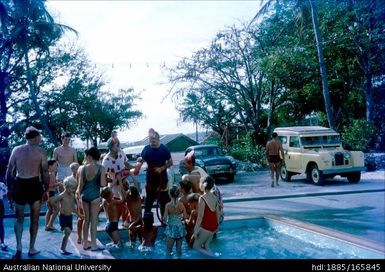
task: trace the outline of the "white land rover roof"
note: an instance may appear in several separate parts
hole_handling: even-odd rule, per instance
[[[279,136],[286,135],[321,135],[325,134],[330,135],[339,135],[337,132],[330,128],[323,127],[319,126],[296,126],[294,127],[280,127],[275,129],[274,132],[276,132]]]

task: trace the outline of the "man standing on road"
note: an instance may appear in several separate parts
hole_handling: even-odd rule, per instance
[[[284,154],[283,150],[282,145],[278,138],[278,134],[274,132],[272,135],[272,140],[269,141],[266,146],[266,158],[270,168],[270,171],[272,183],[271,186],[274,187],[274,180],[277,187],[278,185],[279,176],[280,168],[281,164],[284,159]],[[275,180],[274,178],[275,175]]]
[[[47,190],[49,182],[48,165],[45,151],[39,145],[41,141],[41,137],[39,131],[35,128],[31,126],[26,129],[25,136],[27,143],[23,145],[17,146],[12,150],[7,169],[6,176],[7,184],[9,193],[8,197],[11,209],[13,206],[13,202],[15,202],[16,216],[14,227],[17,245],[17,249],[16,254],[12,257],[15,259],[21,259],[22,251],[22,237],[24,218],[24,209],[27,202],[30,206],[31,221],[30,224],[30,243],[28,255],[33,256],[40,252],[34,248],[37,235],[41,202],[44,191],[42,182],[39,180],[42,174],[45,184],[45,190]]]
[[[57,171],[57,178],[56,178],[59,183],[63,182],[65,178],[72,175],[72,172],[70,168],[70,164],[74,162],[78,163],[77,157],[76,150],[73,148],[69,146],[69,144],[71,140],[71,135],[68,133],[64,133],[62,137],[61,136],[62,145],[54,149],[53,155],[53,159],[57,162],[58,166]]]
[[[138,158],[138,162],[142,163],[145,161],[147,162],[148,166],[146,177],[146,187],[145,208],[145,212],[150,212],[154,201],[157,199],[159,200],[161,214],[162,218],[165,210],[165,206],[170,200],[167,191],[163,191],[167,186],[168,182],[167,169],[173,165],[171,154],[167,147],[160,143],[160,139],[159,134],[152,129],[149,129],[149,142],[151,143],[143,148],[140,158]]]

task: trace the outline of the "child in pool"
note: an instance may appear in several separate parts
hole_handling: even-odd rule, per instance
[[[142,218],[142,199],[137,188],[134,186],[130,186],[129,193],[127,193],[126,201],[130,216],[131,221],[129,222],[129,226],[128,226],[131,245],[134,248],[137,236],[140,238],[139,235],[139,230],[142,226],[143,223]]]
[[[119,217],[118,216],[118,205],[122,204],[125,200],[121,192],[119,192],[120,199],[116,199],[113,194],[111,186],[107,186],[102,189],[101,194],[102,199],[103,197],[103,203],[102,205],[107,216],[108,220],[105,229],[112,241],[115,246],[121,247],[122,245],[119,233],[118,224]]]
[[[186,241],[189,247],[191,248],[193,247],[194,237],[194,229],[198,214],[197,208],[198,206],[198,202],[200,195],[201,194],[195,193],[190,193],[187,198],[189,207],[190,207],[191,212],[188,219],[185,222],[187,234],[186,235]]]
[[[174,185],[169,191],[169,195],[172,201],[166,204],[165,209],[164,220],[167,224],[166,228],[165,233],[167,237],[167,252],[172,254],[172,249],[175,241],[176,245],[176,250],[179,257],[182,253],[182,243],[183,239],[186,235],[186,229],[184,223],[184,219],[188,218],[184,204],[178,200],[179,191],[178,187]]]
[[[142,225],[139,231],[142,242],[140,248],[140,250],[145,251],[150,251],[154,248],[157,236],[158,227],[153,225],[154,221],[153,213],[151,212],[145,212],[143,216],[143,227]]]

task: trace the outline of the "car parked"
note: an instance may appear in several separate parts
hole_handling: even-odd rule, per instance
[[[218,145],[211,144],[209,145],[197,145],[188,147],[185,151],[185,155],[193,150],[194,150],[195,164],[200,167],[204,169],[209,175],[213,176],[216,180],[225,179],[229,182],[233,182],[235,177],[236,171],[236,163],[235,159],[231,156],[227,156],[223,151]],[[184,161],[182,160],[179,165],[179,171],[181,175],[187,174],[187,171],[184,167]]]
[[[325,182],[326,178],[332,178],[339,174],[342,177],[346,177],[350,183],[359,183],[361,176],[361,171],[367,170],[364,166],[364,154],[360,151],[352,151],[344,150],[341,142],[340,135],[332,129],[319,126],[305,126],[301,127],[281,127],[274,130],[277,134],[282,144],[285,156],[285,162],[281,167],[280,172],[281,178],[285,181],[290,181],[292,175],[306,173],[308,179],[317,185],[321,185]]]

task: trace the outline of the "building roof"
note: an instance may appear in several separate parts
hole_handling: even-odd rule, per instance
[[[141,154],[142,151],[145,146],[146,145],[139,145],[135,146],[131,146],[124,148],[123,149],[124,153],[127,154],[135,154],[133,155]]]
[[[198,142],[195,141],[182,133],[178,133],[174,134],[170,134],[160,135],[160,143],[168,147],[168,148],[172,147],[170,151],[181,151],[179,150],[173,150],[178,148],[184,150],[187,146],[198,145]],[[124,146],[121,141],[121,146],[126,154],[140,154],[144,146],[148,145],[149,141],[148,137],[147,137],[139,141],[134,142],[129,145],[125,144]],[[105,142],[98,144],[98,148],[101,150],[108,150]],[[180,145],[177,148],[176,145]]]

